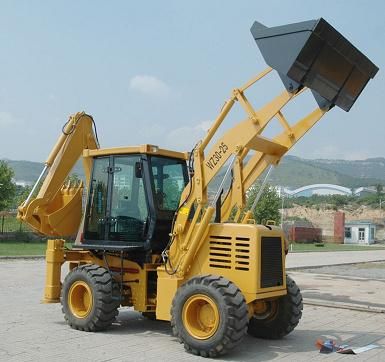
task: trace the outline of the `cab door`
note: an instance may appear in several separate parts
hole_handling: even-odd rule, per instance
[[[114,156],[95,158],[86,213],[84,236],[85,242],[91,243],[113,245],[128,245],[134,243],[142,243],[147,239],[148,209],[148,202],[145,190],[144,182],[140,172],[142,161],[140,155],[125,155],[123,156]]]
[[[141,173],[141,157],[137,155],[131,155],[129,156],[117,156],[113,158],[113,168],[111,174],[111,186],[109,211],[108,234],[108,240],[123,242],[142,242],[146,240],[147,232],[148,209],[145,189],[143,179]]]

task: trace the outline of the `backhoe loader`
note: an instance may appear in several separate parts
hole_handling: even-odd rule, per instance
[[[226,353],[239,344],[247,333],[255,337],[276,339],[284,337],[296,327],[302,315],[302,296],[295,282],[285,273],[285,240],[281,228],[270,223],[258,225],[254,219],[252,209],[246,209],[246,192],[268,167],[277,165],[289,149],[335,105],[348,112],[369,81],[379,69],[323,18],[314,20],[269,28],[255,21],[250,31],[269,67],[240,87],[234,89],[204,138],[198,142],[191,152],[177,152],[149,145],[100,149],[93,117],[83,112],[70,116],[46,162],[45,167],[30,195],[19,208],[18,217],[38,232],[49,237],[46,254],[46,277],[44,303],[61,303],[65,319],[72,328],[85,331],[101,331],[112,324],[121,306],[129,306],[149,317],[171,322],[172,331],[188,352],[205,357],[215,357]],[[277,72],[283,84],[282,91],[259,109],[255,109],[246,94],[250,87],[272,74]],[[298,119],[289,121],[285,113],[286,106],[309,90],[315,97],[315,108]],[[217,131],[237,102],[245,112],[245,118],[220,135]],[[85,183],[66,184],[66,177],[81,156],[85,172]],[[273,119],[282,127],[274,137],[267,137],[264,132]],[[215,193],[208,195],[208,186],[218,174],[223,176]],[[73,248],[64,249],[64,237],[77,235]],[[69,271],[62,282],[61,266],[68,263]]]

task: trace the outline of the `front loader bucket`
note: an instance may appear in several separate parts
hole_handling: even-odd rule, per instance
[[[334,105],[338,106],[348,112],[367,83],[377,73],[378,69],[373,63],[328,23],[323,19],[319,19],[269,28],[258,22],[254,23],[251,29],[252,34],[267,64],[278,72],[287,90],[293,92],[304,86],[310,88],[321,108],[329,108]]]

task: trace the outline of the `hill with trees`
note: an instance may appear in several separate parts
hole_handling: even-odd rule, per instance
[[[363,186],[371,186],[380,184],[385,185],[385,158],[372,158],[365,160],[325,160],[319,159],[315,160],[305,159],[294,156],[285,156],[279,165],[270,176],[269,181],[271,185],[279,185],[294,188],[317,183],[327,183],[339,185],[351,188]],[[13,169],[15,181],[24,181],[32,183],[37,179],[44,165],[38,162],[7,160],[8,165]],[[79,162],[73,170],[80,178],[84,177],[82,166]]]

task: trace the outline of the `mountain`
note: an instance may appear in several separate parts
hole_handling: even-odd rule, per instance
[[[271,175],[270,180],[271,184],[281,185],[294,188],[315,183],[329,183],[344,186],[350,188],[364,186],[369,186],[379,184],[385,184],[385,158],[375,158],[364,160],[356,160],[352,161],[344,160],[314,160],[304,159],[293,156],[285,156],[281,162]]]
[[[31,183],[36,181],[43,169],[44,164],[37,162],[25,161],[21,161],[5,160],[8,164],[14,171],[15,175],[15,181],[23,181]]]
[[[270,176],[269,181],[271,184],[284,186],[294,188],[310,184],[319,183],[328,183],[340,185],[350,188],[362,186],[369,186],[379,184],[385,185],[385,158],[372,158],[365,160],[355,160],[351,161],[345,160],[317,159],[316,160],[304,159],[294,156],[285,156],[279,165]],[[35,182],[43,169],[44,163],[25,161],[6,160],[10,166],[14,169],[16,181],[25,181],[31,183]],[[83,178],[84,173],[80,162],[74,168],[73,172]],[[218,185],[224,171],[218,175]]]
[[[316,159],[314,160],[301,160],[306,162],[311,161],[312,165],[325,169],[341,173],[347,175],[364,179],[366,178],[385,179],[385,158],[380,157],[378,158],[371,158],[364,160],[356,160],[352,161],[342,160]]]
[[[20,161],[10,160],[6,159],[6,161],[10,167],[14,170],[16,183],[23,181],[30,184],[34,183],[38,178],[42,171],[44,167],[43,163],[28,161]],[[81,177],[85,176],[84,174],[81,163],[77,163],[71,173],[75,173]]]

